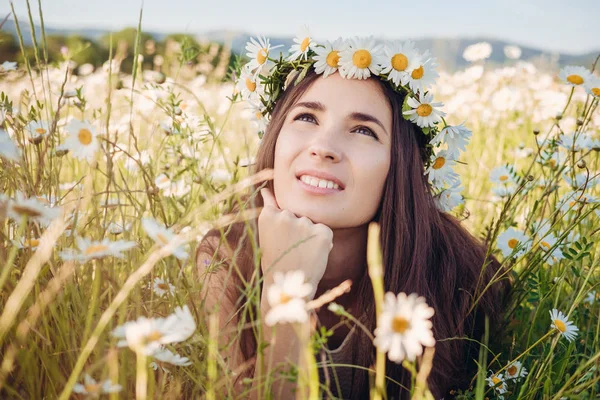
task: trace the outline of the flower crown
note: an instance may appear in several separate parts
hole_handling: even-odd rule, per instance
[[[289,51],[290,55],[286,58],[280,53],[278,60],[269,57],[273,50],[282,46],[273,46],[266,37],[251,38],[245,47],[250,61],[238,69],[236,87],[242,98],[248,102],[252,111],[252,118],[259,128],[259,138],[263,136],[278,98],[292,83],[297,84],[304,78],[311,67],[325,78],[337,71],[345,79],[366,79],[373,75],[390,84],[393,90],[405,95],[402,109],[403,117],[417,125],[428,140],[424,150],[425,172],[436,196],[436,203],[440,209],[447,212],[462,202],[460,177],[452,170],[460,153],[464,151],[472,133],[464,125],[450,126],[446,124],[444,112],[440,110],[442,103],[433,102],[433,94],[427,90],[439,75],[436,71],[436,58],[431,57],[428,51],[420,53],[412,41],[389,41],[378,45],[373,37],[354,37],[347,40],[339,38],[333,42],[318,43],[313,40],[306,25],[300,29]]]

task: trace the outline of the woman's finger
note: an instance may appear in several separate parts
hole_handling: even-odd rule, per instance
[[[263,199],[264,206],[271,206],[277,209],[279,209],[279,207],[275,198],[271,191],[267,188],[264,188],[260,190],[261,195]]]

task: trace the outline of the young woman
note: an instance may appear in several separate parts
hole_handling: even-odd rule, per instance
[[[403,118],[402,111],[404,97],[375,75],[365,79],[346,79],[336,72],[325,78],[311,69],[298,84],[290,83],[278,99],[256,157],[255,172],[272,167],[275,176],[259,193],[255,203],[263,207],[258,219],[230,225],[223,231],[215,230],[208,233],[200,244],[197,253],[198,268],[203,278],[207,313],[217,311],[220,318],[220,342],[229,365],[238,375],[237,394],[243,393],[242,377],[254,377],[257,345],[257,313],[263,316],[270,310],[265,288],[272,284],[274,271],[302,270],[314,289],[306,299],[313,299],[347,279],[353,281],[352,290],[335,300],[373,332],[376,324],[374,300],[366,262],[367,227],[372,220],[380,224],[385,291],[417,293],[434,309],[433,332],[436,341],[434,361],[428,384],[435,398],[450,398],[450,389],[467,388],[475,372],[479,347],[464,337],[481,340],[486,316],[490,319],[490,337],[497,328],[507,284],[503,281],[496,282],[479,296],[499,267],[495,258],[485,259],[486,247],[464,229],[455,218],[436,207],[424,168],[426,140],[419,127]],[[340,318],[323,307],[315,312],[319,325],[335,329],[324,352],[329,363],[354,365],[362,368],[339,367],[321,372],[321,379],[327,374],[332,397],[360,399],[369,397],[369,377],[366,371],[374,365],[375,351],[372,341],[364,331],[349,324],[339,324]],[[276,325],[276,341],[262,350],[271,367],[285,361],[298,362],[299,342],[291,324]],[[407,387],[411,379],[400,365],[387,361],[386,375]],[[275,381],[273,392],[276,398],[292,398],[293,382]],[[397,384],[387,380],[388,399],[408,398],[409,393]],[[259,286],[260,311],[248,306],[251,285]],[[272,328],[262,324],[263,341],[270,343]],[[241,334],[234,338],[238,322],[245,324]],[[468,313],[474,297],[480,297],[475,310]]]

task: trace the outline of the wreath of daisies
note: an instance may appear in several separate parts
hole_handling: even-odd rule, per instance
[[[250,39],[246,46],[248,62],[237,69],[236,89],[250,106],[252,119],[258,126],[260,139],[263,136],[278,98],[292,82],[296,85],[304,78],[311,67],[324,78],[337,72],[345,79],[366,79],[373,75],[388,83],[396,91],[405,95],[402,109],[403,117],[418,126],[423,134],[427,136],[428,142],[424,150],[425,173],[434,191],[437,206],[444,211],[449,211],[463,202],[460,177],[453,169],[461,152],[465,149],[473,133],[462,124],[454,126],[448,125],[444,118],[446,114],[440,109],[444,104],[433,101],[433,94],[428,90],[438,76],[436,59],[427,52],[420,53],[412,41],[388,41],[378,44],[373,36],[345,39],[339,38],[333,42],[318,43],[313,40],[308,28],[304,26],[298,32],[286,58],[280,52],[279,59],[269,57],[272,51],[284,45],[272,46],[269,39],[262,36]]]

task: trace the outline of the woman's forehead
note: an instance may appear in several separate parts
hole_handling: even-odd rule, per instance
[[[301,97],[297,102],[320,102],[329,110],[342,113],[348,113],[357,111],[369,113],[375,115],[382,120],[391,121],[391,110],[389,103],[382,90],[379,83],[369,79],[365,80],[349,79],[343,78],[337,73],[324,78],[320,77],[313,82],[306,92]]]

